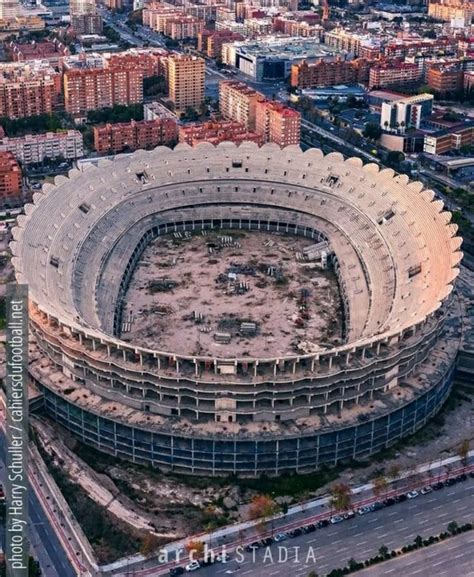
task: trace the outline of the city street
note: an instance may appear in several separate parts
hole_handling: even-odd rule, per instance
[[[30,519],[29,534],[30,543],[35,556],[38,560],[45,576],[50,577],[76,577],[76,572],[71,565],[63,548],[58,539],[56,534],[43,510],[33,489],[29,489],[29,515]],[[5,439],[3,431],[0,431],[0,479],[3,483],[5,472]]]
[[[474,575],[473,563],[474,541],[474,532],[469,532],[446,541],[412,553],[397,559],[385,562],[381,565],[360,571],[356,575],[360,577],[381,577],[385,576],[396,577],[400,575],[407,577],[423,577],[427,576],[444,577],[470,577]]]
[[[286,577],[290,574],[294,577],[305,577],[312,569],[322,575],[335,568],[344,566],[351,557],[362,561],[377,554],[379,548],[384,544],[390,550],[411,542],[418,535],[425,537],[436,534],[446,529],[448,523],[454,520],[460,524],[464,522],[472,521],[472,503],[474,496],[474,479],[470,478],[465,482],[382,509],[326,528],[272,545],[267,549],[258,549],[255,554],[243,552],[244,560],[238,564],[238,554],[232,554],[232,560],[225,564],[218,563],[208,568],[201,569],[199,574],[207,577],[234,574],[238,576],[249,575],[259,575],[259,577]],[[397,566],[397,575],[401,574],[409,557],[403,557],[392,562],[390,567]],[[376,571],[359,573],[357,575],[382,575],[380,565]],[[450,551],[457,543],[454,539],[446,543],[444,551]],[[474,534],[469,533],[469,545],[473,546]],[[279,546],[281,557],[287,561],[279,564]],[[472,562],[474,550],[470,549],[469,556]],[[456,575],[467,577],[469,573],[456,573]],[[433,550],[429,547],[424,554],[431,554]],[[466,552],[466,546],[459,548]],[[441,573],[436,572],[436,577],[440,577]],[[446,553],[440,555],[445,559]],[[286,559],[285,548],[288,554]]]

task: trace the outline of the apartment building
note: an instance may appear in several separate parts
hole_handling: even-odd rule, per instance
[[[148,149],[153,148],[159,145],[170,145],[175,144],[178,139],[178,125],[176,119],[165,118],[149,121],[145,120],[141,121],[133,121],[126,123],[107,124],[102,126],[93,127],[94,147],[97,152],[103,154],[114,154],[125,151],[133,151],[139,149]]]
[[[394,63],[387,62],[382,64],[375,65],[370,68],[369,77],[369,90],[375,87],[380,88],[395,86],[413,87],[422,80],[422,70],[416,64],[400,62]]]
[[[472,23],[474,12],[473,4],[468,0],[433,0],[429,2],[428,9],[428,15],[433,18],[447,22],[451,22],[458,23],[458,28],[468,28]]]
[[[92,110],[120,105],[127,105],[143,102],[143,71],[138,67],[132,68],[108,67],[106,68],[80,68],[66,70],[63,77],[64,87],[65,108],[68,113],[76,115]]]
[[[173,54],[168,59],[168,73],[169,95],[170,99],[174,104],[176,109],[183,112],[187,107],[198,108],[202,103],[204,99],[205,61],[201,58],[193,56]]]
[[[161,75],[166,75],[166,59],[169,53],[165,50],[160,48],[133,48],[124,52],[116,53],[112,53],[105,55],[104,62],[105,67],[109,68],[126,69],[138,69],[142,70],[144,78]]]
[[[244,83],[236,81],[224,81],[219,83],[219,110],[223,117],[241,123],[250,131],[255,131],[256,127],[256,111],[257,101],[265,99],[262,94],[250,88]]]
[[[204,29],[205,24],[203,20],[192,16],[182,15],[181,16],[173,17],[167,19],[165,26],[164,34],[174,40],[193,39],[199,38],[197,37]]]
[[[186,143],[193,146],[201,142],[210,142],[213,144],[217,144],[221,142],[228,141],[239,143],[246,141],[251,141],[256,143],[260,146],[264,143],[264,139],[263,135],[248,131],[242,123],[229,120],[223,121],[212,121],[201,123],[195,123],[183,125],[179,127],[179,142]]]
[[[0,207],[5,208],[17,205],[21,195],[22,185],[22,178],[20,166],[11,152],[5,151],[0,151]]]
[[[264,100],[257,102],[256,109],[256,130],[257,134],[263,135],[264,142],[272,142],[284,147],[291,145],[299,145],[301,137],[301,116],[299,112],[275,101]]]
[[[346,61],[338,57],[336,60],[332,61],[321,59],[311,64],[306,61],[297,64],[293,64],[291,70],[291,86],[302,89],[316,87],[334,86],[340,84],[353,84],[360,83],[367,84],[369,78],[370,68],[372,63],[362,58],[352,61]]]
[[[456,64],[444,66],[434,64],[429,67],[427,71],[426,78],[427,84],[434,90],[437,95],[444,95],[448,93],[453,93],[463,89],[463,79],[464,73],[461,67]]]
[[[245,40],[242,34],[229,30],[212,31],[208,30],[204,30],[198,34],[198,50],[213,59],[221,60],[222,52],[222,44],[239,41]]]
[[[103,30],[103,22],[102,18],[100,14],[75,14],[71,16],[71,26],[74,32],[79,35],[97,34],[101,34]]]
[[[17,160],[26,165],[36,163],[40,163],[50,159],[62,158],[70,160],[80,158],[84,155],[83,146],[83,136],[79,131],[73,130],[69,130],[64,132],[51,132],[33,135],[29,134],[21,137],[15,137],[11,138],[5,137],[0,141],[0,151],[11,153]]]
[[[43,114],[52,112],[59,99],[61,92],[61,78],[59,73],[49,66],[39,65],[15,64],[0,65],[0,117],[21,118]]]

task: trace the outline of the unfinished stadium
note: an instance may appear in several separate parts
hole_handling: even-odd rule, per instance
[[[30,376],[43,395],[45,412],[85,443],[120,457],[178,472],[207,475],[276,475],[286,471],[307,472],[325,464],[365,457],[420,429],[443,405],[451,389],[460,331],[453,288],[462,256],[457,228],[432,192],[401,174],[334,153],[324,156],[320,150],[224,143],[216,147],[208,144],[141,151],[58,177],[28,204],[13,231],[12,252],[18,282],[29,286],[31,335]]]

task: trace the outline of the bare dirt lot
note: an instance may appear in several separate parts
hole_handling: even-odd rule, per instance
[[[331,271],[322,269],[319,261],[308,261],[303,256],[303,249],[315,244],[313,240],[289,235],[236,231],[211,231],[205,234],[176,233],[158,238],[147,247],[134,273],[126,298],[123,317],[122,338],[144,346],[189,355],[204,355],[225,357],[246,356],[268,357],[289,354],[301,350],[307,342],[316,347],[332,346],[341,342],[342,322],[341,301],[337,280]]]

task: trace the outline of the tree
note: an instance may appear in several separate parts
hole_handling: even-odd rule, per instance
[[[387,472],[387,475],[389,479],[393,482],[399,479],[401,469],[399,465],[395,463],[393,463],[389,468]]]
[[[160,544],[160,540],[156,536],[151,533],[147,533],[142,541],[141,545],[140,552],[144,557],[148,557],[152,555],[158,548]]]
[[[452,521],[448,524],[447,528],[448,532],[452,534],[453,534],[457,531],[458,527],[458,525],[456,521]]]
[[[397,166],[402,163],[405,159],[405,155],[400,151],[391,151],[387,154],[386,161],[387,165]]]
[[[330,501],[331,508],[333,508],[337,511],[348,510],[351,506],[351,488],[347,485],[343,483],[338,483],[331,488],[330,491],[331,496]]]
[[[382,545],[379,549],[378,551],[379,553],[382,557],[386,557],[388,554],[388,547],[384,545]]]
[[[277,513],[279,508],[277,503],[268,495],[256,495],[252,500],[250,504],[249,511],[249,519],[261,519],[265,520]]]
[[[312,572],[308,573],[307,577],[318,577],[318,573],[317,575],[316,571],[310,571]]]
[[[204,552],[204,550],[205,546],[203,542],[198,540],[190,540],[185,544],[185,548],[189,555],[191,556],[191,554],[194,558],[198,558],[201,557]]]
[[[423,540],[421,536],[419,535],[417,535],[414,540],[414,542],[417,547],[421,547]]]
[[[370,122],[366,124],[364,128],[363,135],[370,140],[374,141],[379,139],[382,133],[382,129],[381,128],[378,124]]]
[[[283,502],[281,506],[281,511],[283,515],[287,515],[289,507],[287,502]]]
[[[464,439],[458,448],[458,454],[461,460],[463,467],[467,467],[468,463],[469,452],[470,446],[470,442],[468,439]]]
[[[374,479],[374,480],[372,484],[373,486],[373,491],[374,495],[378,498],[386,493],[388,486],[388,482],[386,477],[382,475],[381,475]]]

